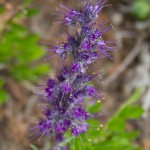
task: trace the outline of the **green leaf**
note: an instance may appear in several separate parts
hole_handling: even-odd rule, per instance
[[[2,5],[0,5],[0,14],[5,12],[5,7]]]
[[[147,0],[136,0],[133,5],[131,12],[131,14],[135,16],[136,18],[140,20],[144,20],[148,18],[150,14],[150,2]]]
[[[99,121],[95,119],[92,119],[88,120],[89,127],[90,126],[87,134],[90,135],[90,139],[95,139],[95,138],[100,136],[101,134],[102,129],[100,121]]]
[[[116,150],[140,150],[140,148],[133,145],[131,140],[132,140],[138,136],[138,132],[137,131],[127,132],[126,129],[126,123],[127,119],[134,119],[140,117],[143,112],[143,109],[139,106],[135,106],[134,103],[140,98],[141,94],[141,90],[137,89],[131,96],[127,101],[120,106],[118,110],[115,114],[108,122],[104,128],[100,128],[100,130],[96,129],[100,127],[100,122],[97,120],[93,120],[95,119],[88,120],[90,127],[87,133],[87,138],[85,134],[82,134],[81,137],[75,138],[74,143],[72,140],[70,146],[71,150],[77,150],[75,149],[82,150],[111,150],[109,149]],[[89,110],[94,111],[98,111],[100,106],[94,106],[96,105],[89,107]]]
[[[126,102],[124,105],[124,107],[129,106],[127,105],[131,105],[138,101],[141,96],[142,92],[141,94],[141,89],[137,89]]]
[[[37,65],[34,64],[35,63],[37,64],[37,61],[44,57],[46,52],[38,45],[38,43],[40,39],[38,35],[33,34],[28,31],[28,28],[27,28],[20,24],[12,22],[10,22],[8,26],[8,31],[4,33],[2,40],[1,38],[0,51],[0,56],[4,56],[2,57],[0,57],[0,63],[1,63],[8,66],[9,70],[8,69],[9,72],[12,76],[13,77],[18,80],[28,80],[35,81],[35,76],[40,76],[46,73],[50,70],[50,67],[46,64],[41,63]],[[29,11],[31,14],[35,12],[34,10],[30,9],[29,10]]]
[[[113,117],[113,118],[109,123],[108,129],[112,131],[118,131],[116,132],[120,131],[123,131],[125,129],[126,123],[124,119],[118,116],[117,117]]]
[[[138,131],[126,132],[126,130],[123,134],[124,137],[130,140],[132,140],[138,137],[139,133]]]
[[[36,76],[43,75],[49,72],[50,70],[51,72],[51,69],[49,65],[47,64],[40,64],[36,66],[34,70],[33,68],[34,74],[38,75]]]
[[[105,141],[99,143],[95,145],[94,146],[94,150],[135,150],[135,148],[127,138],[121,138],[118,136],[113,136],[109,138],[110,139],[104,140]]]
[[[32,0],[25,0],[24,3],[28,5],[32,3],[34,1]]]
[[[30,146],[32,149],[33,150],[40,150],[34,145],[30,145]]]
[[[18,80],[31,80],[31,81],[35,80],[34,75],[35,77],[33,70],[32,72],[32,68],[27,67],[29,66],[23,65],[19,65],[21,66],[15,66],[11,69],[13,70],[10,70],[10,71],[12,75],[13,76]]]
[[[132,110],[131,109],[131,105],[133,105],[138,99],[139,101],[139,99],[141,95],[141,90],[139,89],[137,89],[127,101],[123,104],[122,104],[118,110],[113,117],[109,119],[107,123],[106,128],[109,127],[107,128],[112,128],[113,130],[115,129],[116,131],[118,126],[119,128],[119,124],[117,127],[117,123],[115,126],[115,123],[119,122],[120,126],[120,130],[121,129],[123,130],[125,127],[125,122],[127,118],[128,120],[127,116],[127,114],[130,119],[129,113],[127,113],[126,108],[127,110],[130,106],[130,114]],[[136,110],[138,111],[137,114],[138,116],[140,112],[141,115],[142,112],[141,111],[143,110],[139,109],[141,110]],[[125,114],[124,115],[126,114],[126,117],[121,116],[121,114]],[[135,115],[134,113],[133,115]]]
[[[3,79],[0,79],[0,88],[2,88],[4,84],[5,83]]]
[[[5,104],[8,100],[8,95],[6,91],[2,89],[0,89],[0,104]]]
[[[92,113],[96,113],[101,111],[100,110],[102,106],[102,104],[98,102],[97,103],[88,108],[88,111]]]
[[[142,107],[138,106],[128,106],[123,110],[122,111],[120,114],[120,116],[126,119],[136,119],[140,117],[141,117],[144,112],[144,109]]]
[[[40,12],[36,9],[32,8],[28,8],[27,11],[27,16],[31,17],[36,15]]]

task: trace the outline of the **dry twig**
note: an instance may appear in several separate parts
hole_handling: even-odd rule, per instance
[[[118,69],[114,70],[114,72],[104,80],[104,85],[107,86],[119,77],[122,72],[124,72],[131,62],[134,60],[141,50],[141,48],[144,38],[145,40],[145,35],[144,33],[140,33],[137,37],[137,39],[135,45],[135,46],[124,60],[117,68]]]

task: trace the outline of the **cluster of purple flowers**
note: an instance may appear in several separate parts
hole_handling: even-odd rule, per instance
[[[97,19],[99,15],[100,14],[103,7],[107,0],[100,0],[99,2],[93,5],[93,4],[89,2],[89,3],[87,2],[83,10],[79,11],[78,11],[74,9],[72,9],[72,10],[62,5],[60,6],[66,10],[67,11],[63,12],[65,14],[64,19],[64,20],[67,25],[70,25],[74,27],[77,25],[78,22],[81,26],[86,26],[91,23],[95,21],[95,19]]]
[[[80,73],[81,74],[74,73],[70,67],[64,67],[61,72],[57,77],[57,80],[49,79],[46,84],[42,94],[41,104],[42,102],[41,108],[45,117],[41,119],[36,127],[37,131],[38,129],[39,136],[45,134],[43,135],[51,136],[55,134],[58,138],[63,137],[63,135],[66,131],[70,129],[72,134],[72,135],[77,136],[82,133],[87,131],[89,126],[86,121],[88,119],[92,117],[93,117],[93,115],[86,111],[85,104],[85,98],[88,99],[101,98],[101,97],[94,87],[87,84],[87,83],[93,79],[93,76],[89,77],[87,75]]]
[[[52,51],[60,56],[62,62],[71,54],[73,59],[73,64],[69,67],[63,65],[60,70],[58,74],[56,79],[49,79],[46,84],[42,89],[41,108],[44,116],[38,123],[34,128],[34,130],[38,136],[46,136],[50,137],[55,136],[58,141],[62,141],[65,133],[69,130],[73,136],[77,136],[87,131],[89,127],[87,120],[94,117],[95,114],[91,114],[86,107],[86,100],[101,99],[102,97],[97,91],[94,87],[88,84],[96,75],[90,77],[87,73],[88,66],[93,63],[98,59],[103,57],[107,57],[111,58],[110,52],[116,47],[111,46],[113,43],[113,41],[105,41],[102,37],[107,31],[111,29],[111,26],[107,26],[107,20],[99,25],[97,25],[96,21],[103,7],[107,0],[99,0],[99,3],[93,4],[90,2],[86,2],[86,3],[82,10],[78,11],[75,9],[70,9],[63,5],[61,5],[62,11],[64,16],[63,20],[67,26],[71,26],[73,30],[75,30],[75,36],[68,34],[67,42],[62,42],[61,45],[51,45],[51,47],[47,49]],[[76,30],[77,24],[80,28],[80,32]]]

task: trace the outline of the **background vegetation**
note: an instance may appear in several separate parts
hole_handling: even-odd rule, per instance
[[[103,60],[91,68],[102,72],[104,80],[103,86],[100,79],[94,81],[95,86],[99,89],[105,91],[106,95],[106,100],[90,107],[89,110],[93,112],[102,112],[102,117],[95,120],[89,120],[89,123],[93,126],[86,135],[76,138],[66,135],[66,140],[60,146],[68,145],[71,150],[80,150],[84,149],[89,150],[141,150],[150,150],[150,123],[149,119],[150,97],[150,47],[149,43],[150,39],[150,2],[147,0],[136,0],[132,1],[124,0],[110,0],[109,3],[114,4],[110,7],[106,7],[102,15],[102,19],[109,18],[114,26],[115,30],[111,32],[104,38],[118,40],[118,49],[113,55],[114,60]],[[57,57],[44,62],[44,60],[47,56],[47,52],[43,48],[40,41],[47,41],[50,43],[55,43],[61,38],[57,33],[65,35],[61,24],[51,24],[57,19],[55,15],[58,1],[44,0],[33,0],[18,1],[20,0],[8,1],[2,0],[0,3],[0,127],[1,131],[0,136],[0,149],[3,150],[49,150],[50,146],[48,139],[39,142],[35,141],[31,141],[28,137],[27,131],[30,124],[37,117],[41,114],[36,108],[36,102],[38,98],[35,93],[37,86],[43,83],[49,76],[53,77],[57,69]],[[72,6],[79,8],[80,4],[73,1],[62,1],[70,7]]]

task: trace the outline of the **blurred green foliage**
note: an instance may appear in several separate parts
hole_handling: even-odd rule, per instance
[[[130,120],[137,119],[141,117],[144,111],[142,107],[136,104],[136,103],[139,99],[141,96],[141,90],[137,89],[129,99],[127,100],[122,104],[111,118],[107,120],[104,126],[101,126],[101,124],[99,120],[92,119],[88,121],[90,127],[88,131],[88,133],[83,134],[77,137],[71,136],[70,130],[66,135],[66,137],[63,142],[58,144],[57,146],[61,148],[62,147],[69,146],[69,150],[141,150],[141,148],[137,145],[133,144],[133,141],[138,137],[139,133],[140,132],[131,130],[127,130],[127,121]],[[95,105],[92,105],[89,109],[89,111],[97,113],[100,112],[102,104],[102,103],[97,102],[99,103]],[[36,146],[32,146],[32,150],[39,150]],[[49,146],[48,148],[44,148],[44,150],[49,150],[50,148]]]
[[[39,76],[45,74],[50,70],[50,66],[42,61],[39,60],[44,57],[45,53],[45,51],[37,44],[40,40],[39,36],[30,32],[27,26],[24,25],[24,20],[37,14],[38,12],[36,9],[28,7],[31,1],[27,0],[22,5],[22,10],[19,10],[14,17],[9,20],[5,22],[5,26],[1,32],[0,39],[0,92],[0,104],[4,104],[7,100],[8,99],[8,95],[5,89],[4,88],[5,82],[8,78],[12,78],[19,81],[26,80],[34,81],[36,80],[35,76]],[[0,10],[1,15],[5,12],[5,8],[3,6]]]
[[[90,120],[89,123],[91,126],[87,134],[88,135],[84,134],[82,136],[78,137],[72,137],[68,139],[67,143],[70,143],[69,145],[71,150],[111,150],[109,149],[116,150],[139,150],[141,149],[137,146],[133,145],[132,142],[138,135],[138,131],[129,131],[125,128],[127,128],[127,120],[137,119],[140,118],[143,113],[143,108],[135,104],[139,99],[141,95],[141,91],[137,90],[125,103],[121,105],[117,111],[106,123],[103,128],[100,126],[100,122],[97,120]],[[94,108],[94,106],[97,113],[98,111],[98,106],[100,110],[101,109],[100,104],[99,105],[91,106],[90,111],[91,109],[93,113]],[[62,146],[66,144],[66,143],[63,143],[59,146]]]
[[[64,147],[68,145],[70,150],[141,150],[141,148],[137,145],[133,144],[135,139],[139,136],[139,132],[134,130],[127,130],[127,121],[129,120],[133,120],[137,119],[141,117],[144,111],[142,107],[138,106],[136,103],[139,99],[141,96],[141,89],[140,91],[139,89],[135,91],[131,97],[120,106],[112,117],[105,122],[107,123],[103,126],[101,126],[101,124],[99,120],[92,119],[88,122],[90,126],[88,133],[83,134],[77,137],[71,136],[71,132],[67,132],[65,140],[61,143],[57,144],[58,148]],[[100,112],[102,104],[102,103],[97,102],[99,103],[95,105],[92,105],[89,109],[89,111],[97,113]],[[37,150],[39,149],[35,146],[31,146],[33,150]],[[51,148],[50,147],[44,149],[44,150],[48,150]]]
[[[135,2],[133,4],[131,11],[131,13],[136,19],[141,20],[145,20],[149,18],[150,14],[150,4],[149,0],[135,0]]]
[[[34,150],[38,150],[38,148],[34,145],[30,145],[31,149]]]
[[[0,104],[5,104],[7,101],[8,97],[7,92],[3,89],[2,89],[4,85],[5,81],[4,83],[4,80],[0,79]]]

